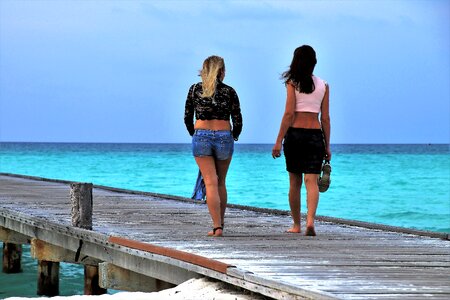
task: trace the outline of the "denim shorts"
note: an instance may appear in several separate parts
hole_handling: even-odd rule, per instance
[[[234,149],[234,140],[231,131],[227,130],[213,130],[197,129],[192,138],[192,147],[193,155],[196,157],[212,156],[218,160],[225,160],[231,157],[233,153]]]

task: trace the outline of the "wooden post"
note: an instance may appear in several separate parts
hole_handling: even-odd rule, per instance
[[[48,296],[50,297],[59,295],[59,262],[53,262],[41,260],[38,263],[38,278],[37,295],[44,296]]]
[[[71,189],[70,194],[72,206],[71,217],[73,226],[85,229],[92,230],[92,224],[93,202],[92,191],[93,187],[92,183],[71,183],[70,186]],[[108,291],[99,286],[99,275],[98,266],[92,266],[84,265],[84,295],[97,295],[104,294]]]
[[[3,245],[3,272],[6,273],[18,273],[22,272],[21,263],[22,249],[22,245],[18,244],[4,242]]]
[[[72,226],[90,230],[92,230],[92,210],[93,206],[92,191],[93,186],[92,183],[71,183],[70,186],[71,187],[70,194],[72,206],[71,214],[72,222]]]
[[[107,290],[99,286],[99,270],[98,266],[92,266],[86,265],[84,268],[84,276],[85,280],[84,293],[86,295],[99,295],[106,294]]]

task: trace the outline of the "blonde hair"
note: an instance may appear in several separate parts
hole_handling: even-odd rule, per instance
[[[223,58],[214,55],[209,57],[204,61],[202,70],[200,71],[200,75],[202,79],[202,86],[203,90],[202,97],[209,97],[213,96],[215,92],[217,79],[222,75],[225,69],[225,66]]]

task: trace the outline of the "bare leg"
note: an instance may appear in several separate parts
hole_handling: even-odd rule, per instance
[[[212,219],[214,228],[221,227],[222,220],[221,217],[220,200],[218,188],[218,180],[214,158],[210,156],[205,157],[194,157],[199,167],[205,182],[206,190],[207,204],[210,215]],[[222,236],[222,230],[218,229],[215,233],[209,231],[208,235]]]
[[[302,178],[301,174],[289,173],[290,186],[289,189],[289,202],[291,211],[291,215],[294,223],[292,228],[291,228],[286,231],[293,233],[301,233],[300,218],[300,191],[302,183]]]
[[[307,226],[306,235],[315,236],[314,224],[314,220],[316,215],[316,211],[318,206],[319,196],[319,191],[317,182],[319,174],[305,174],[305,184],[307,192],[307,217],[306,228]]]
[[[227,204],[227,199],[226,178],[227,172],[232,158],[230,157],[229,159],[225,160],[217,160],[215,161],[217,174],[218,178],[218,191],[220,199],[220,204],[221,216],[222,224],[224,224],[224,220],[225,212]]]

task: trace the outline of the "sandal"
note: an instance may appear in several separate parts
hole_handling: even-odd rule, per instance
[[[331,174],[331,168],[330,161],[326,159],[322,167],[322,173],[318,180],[318,182],[319,192],[323,192],[327,191],[330,185],[331,181],[330,172]]]
[[[223,232],[223,227],[214,227],[212,231],[208,232],[208,236],[223,236],[221,235],[216,235],[216,231],[218,230],[222,230]]]

